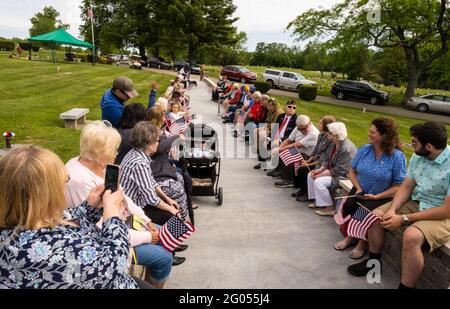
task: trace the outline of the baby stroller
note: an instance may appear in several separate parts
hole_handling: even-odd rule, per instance
[[[180,157],[180,161],[187,170],[193,181],[193,189],[192,196],[214,196],[218,201],[219,207],[223,202],[223,188],[218,186],[220,173],[221,164],[220,153],[217,151],[218,147],[217,134],[210,126],[203,124],[196,124],[191,126],[186,132],[186,140]]]

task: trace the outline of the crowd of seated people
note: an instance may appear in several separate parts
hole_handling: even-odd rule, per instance
[[[182,169],[174,154],[177,144],[184,140],[183,132],[176,134],[170,133],[170,122],[189,114],[189,98],[180,80],[176,79],[162,97],[156,98],[160,86],[155,82],[150,83],[150,93],[147,107],[140,103],[124,103],[138,96],[132,81],[124,76],[114,79],[112,88],[106,91],[101,100],[102,120],[94,121],[85,125],[81,132],[79,155],[69,160],[65,165],[57,155],[48,150],[31,146],[12,151],[0,160],[0,253],[0,288],[163,288],[172,272],[172,267],[183,263],[185,259],[174,254],[187,249],[188,245],[181,245],[172,252],[161,246],[158,229],[174,216],[193,224],[192,180],[186,170]],[[117,191],[105,190],[106,167],[112,164],[120,165],[120,182]],[[148,272],[147,281],[129,275],[132,264],[145,266]]]
[[[238,136],[245,130],[250,136],[249,145],[258,155],[258,162],[253,168],[268,170],[267,175],[282,180],[275,182],[275,186],[283,188],[295,187],[299,190],[291,195],[321,216],[334,216],[338,205],[343,217],[353,215],[360,206],[378,216],[378,220],[368,229],[367,240],[354,238],[346,234],[343,240],[336,243],[334,249],[342,250],[355,245],[348,256],[353,259],[362,259],[368,254],[368,258],[348,267],[348,272],[355,276],[365,276],[371,269],[368,262],[371,258],[380,262],[385,230],[405,229],[403,236],[400,289],[415,288],[424,266],[423,245],[431,252],[450,241],[450,148],[447,144],[447,132],[444,126],[435,122],[428,122],[411,126],[410,131],[414,153],[407,168],[406,156],[402,151],[397,125],[394,120],[384,117],[374,118],[368,130],[368,143],[357,149],[348,136],[346,125],[331,115],[322,116],[316,129],[307,115],[296,115],[296,104],[294,100],[288,101],[283,111],[273,99],[255,92],[251,104],[244,104],[234,114],[235,130],[233,136]],[[213,98],[232,100],[241,89],[237,84],[228,93],[226,88],[227,78],[222,78],[213,92]],[[286,166],[279,157],[281,153],[294,147],[302,155],[298,165],[290,164]],[[341,179],[349,179],[354,186],[341,205],[335,195]]]
[[[159,85],[152,81],[147,108],[141,103],[124,103],[138,95],[130,79],[121,77],[114,80],[112,87],[101,98],[102,119],[86,125],[81,132],[79,155],[64,163],[51,151],[33,146],[13,150],[0,159],[0,288],[164,288],[173,266],[186,261],[160,246],[158,229],[174,216],[193,222],[192,180],[176,161],[176,145],[185,139],[182,133],[174,135],[169,130],[170,122],[189,114],[189,98],[180,80],[175,80],[161,98],[156,98]],[[271,169],[266,175],[282,179],[274,184],[278,187],[298,187],[294,197],[322,216],[333,216],[336,211],[335,193],[340,179],[349,179],[354,186],[340,207],[343,216],[351,215],[360,205],[380,218],[368,229],[367,240],[347,237],[335,244],[334,249],[341,250],[357,245],[350,253],[351,259],[367,258],[346,268],[352,276],[365,276],[370,271],[369,260],[381,260],[385,230],[404,229],[402,251],[400,289],[415,288],[424,267],[423,246],[431,252],[450,241],[450,150],[446,128],[435,122],[427,122],[410,127],[414,153],[407,168],[406,159],[401,147],[397,124],[392,119],[381,117],[374,119],[368,129],[368,143],[357,149],[349,138],[346,126],[331,115],[322,116],[316,129],[308,115],[296,115],[296,100],[289,100],[282,110],[275,100],[248,87],[236,85],[234,96],[226,97],[229,93],[217,90],[218,99],[233,101],[240,90],[240,100],[228,107],[237,106],[231,114],[237,130],[248,134],[250,146],[259,154],[255,169]],[[113,163],[121,166],[120,186],[116,192],[104,188],[106,166]],[[149,269],[149,283],[128,274],[130,264],[143,265]],[[302,157],[298,165],[285,164],[279,158],[281,154],[295,148]],[[135,219],[143,222],[145,229],[138,230],[126,223]],[[174,251],[187,250],[186,244]]]

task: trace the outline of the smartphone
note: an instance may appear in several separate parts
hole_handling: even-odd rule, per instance
[[[119,184],[119,176],[120,168],[118,165],[114,165],[110,164],[111,165],[107,165],[106,169],[105,184],[105,190],[110,190],[113,192],[117,191]]]

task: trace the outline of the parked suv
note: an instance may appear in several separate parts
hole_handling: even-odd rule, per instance
[[[271,88],[281,88],[298,91],[299,85],[316,85],[316,82],[307,79],[299,73],[276,70],[271,69],[267,69],[263,74],[263,80],[268,82],[271,86]]]
[[[149,67],[153,67],[159,69],[172,69],[173,67],[173,65],[168,61],[160,57],[159,58],[155,57],[152,57],[147,60],[147,66]]]
[[[256,81],[257,77],[256,73],[250,71],[246,68],[241,66],[231,65],[229,65],[224,67],[221,71],[220,75],[225,75],[231,80],[236,80],[241,82],[242,83],[251,83],[255,81]]]
[[[375,88],[370,84],[366,82],[355,81],[345,80],[339,80],[332,86],[331,93],[339,100],[343,100],[347,98],[352,98],[352,99],[368,101],[371,105],[383,104],[389,101],[389,94],[385,92],[380,91]]]
[[[433,94],[426,95],[419,97],[413,97],[408,100],[406,106],[416,109],[420,112],[435,111],[435,112],[450,113],[450,96],[441,95]]]

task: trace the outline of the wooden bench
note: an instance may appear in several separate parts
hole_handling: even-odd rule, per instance
[[[446,289],[450,288],[450,242],[447,242],[445,245],[429,254],[427,249],[423,250],[425,261],[424,269],[417,285],[418,288],[431,288]],[[382,253],[382,260],[391,267],[398,273],[400,273],[400,269],[402,246],[403,232],[405,228],[393,231],[386,231],[385,236],[385,242]],[[350,180],[341,180],[339,183],[341,188],[348,193],[353,187],[353,186]]]
[[[65,129],[66,128],[70,128],[75,129],[80,125],[81,125],[85,124],[86,120],[86,116],[89,112],[89,109],[83,108],[74,108],[70,110],[59,115],[59,118],[64,120]]]

